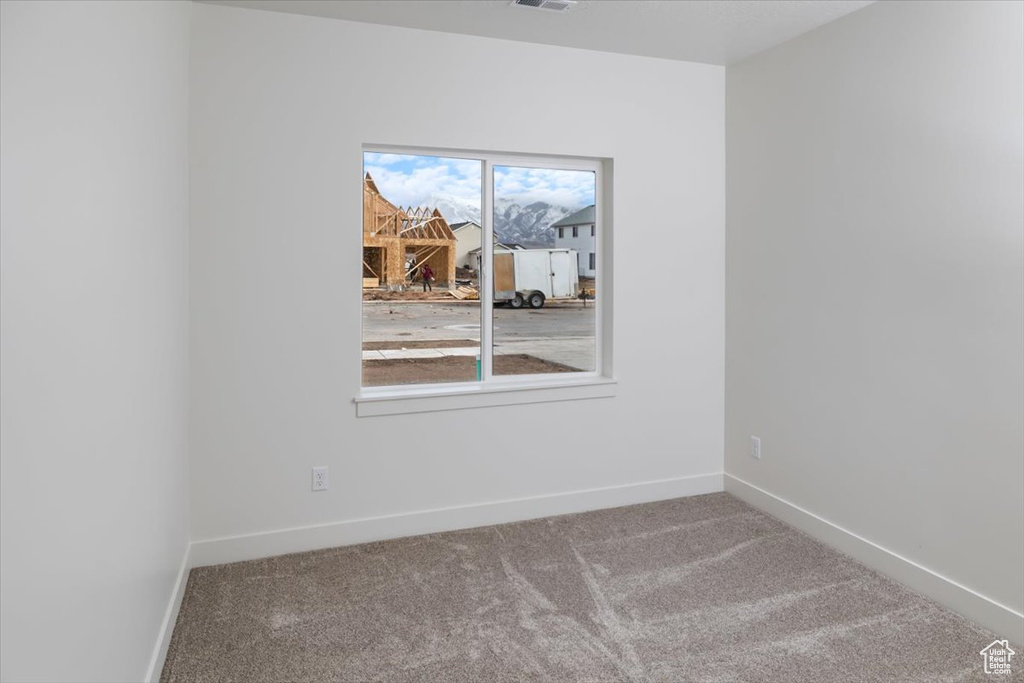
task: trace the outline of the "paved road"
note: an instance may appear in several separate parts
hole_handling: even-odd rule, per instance
[[[494,312],[495,352],[499,354],[526,354],[586,371],[595,369],[595,310],[592,303],[585,308],[579,303],[562,304],[549,304],[538,310],[497,308]],[[363,302],[363,341],[414,341],[464,339],[479,342],[480,307],[473,303],[419,303]],[[479,344],[456,349],[419,349],[395,352],[364,351],[364,358],[430,357],[448,355],[476,355]]]
[[[478,304],[460,303],[421,303],[363,302],[363,341],[389,341],[443,339],[479,339],[480,312]],[[595,310],[592,302],[585,309],[581,304],[549,304],[539,310],[498,308],[494,310],[494,332],[496,340],[547,339],[570,337],[593,337],[595,333]]]

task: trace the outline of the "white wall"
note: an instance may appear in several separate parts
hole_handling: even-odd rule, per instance
[[[5,2],[0,3],[0,194],[0,309],[2,313],[0,392],[0,530],[1,678],[5,681],[140,680],[146,673],[187,543],[187,199],[188,3]]]
[[[880,2],[727,70],[727,296],[726,471],[1019,612],[1024,611],[1024,222],[1021,193],[1024,186],[1024,53],[1021,38],[1024,4],[975,2]],[[762,462],[747,457],[749,435],[762,437]]]
[[[724,355],[724,68],[216,6],[193,8],[191,174],[191,486],[194,541],[383,515],[721,472],[722,467]],[[357,419],[352,401],[360,385],[360,273],[361,144],[393,144],[614,158],[616,369],[621,388],[614,399]],[[535,103],[564,97],[567,91],[588,115],[566,127],[535,126]],[[400,94],[444,101],[469,93],[487,107],[397,107]],[[330,466],[331,491],[310,493],[310,466]],[[675,263],[652,264],[650,244],[654,239]],[[675,290],[670,306],[648,293]]]

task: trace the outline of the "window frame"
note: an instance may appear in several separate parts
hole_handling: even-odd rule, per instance
[[[363,172],[363,154],[368,153],[423,155],[477,161],[481,163],[480,339],[481,380],[471,382],[429,383],[363,387],[362,382],[362,352],[357,356],[359,385],[355,400],[358,416],[363,417],[555,401],[613,397],[617,383],[612,372],[612,296],[611,249],[610,186],[612,159],[596,157],[576,157],[369,144],[364,144],[359,159],[360,178]],[[493,295],[494,167],[531,168],[593,172],[595,180],[595,225],[602,224],[601,236],[595,243],[596,267],[595,288],[603,294],[591,302],[595,309],[595,370],[570,373],[549,373],[522,375],[493,375],[494,315]],[[359,334],[361,351],[363,336],[363,303],[360,283],[360,317]],[[362,233],[360,229],[358,251],[362,253]]]

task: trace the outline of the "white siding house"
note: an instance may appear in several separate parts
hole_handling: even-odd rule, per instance
[[[469,222],[455,223],[450,226],[457,240],[455,262],[457,267],[470,268],[477,268],[477,264],[471,252],[480,248],[481,244],[481,226],[471,221]]]
[[[587,277],[596,277],[596,231],[595,208],[593,204],[566,217],[552,225],[555,235],[555,247],[571,249],[577,252],[579,275]]]

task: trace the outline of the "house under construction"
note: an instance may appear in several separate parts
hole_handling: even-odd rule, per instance
[[[446,288],[454,285],[457,240],[444,217],[437,209],[417,208],[403,209],[394,205],[382,196],[368,172],[364,178],[363,207],[363,286],[399,289],[420,281],[420,270],[424,264],[429,264],[434,274],[436,286]]]

